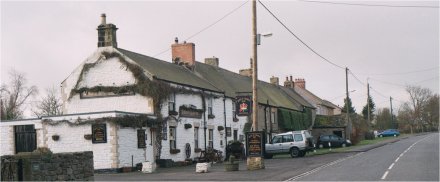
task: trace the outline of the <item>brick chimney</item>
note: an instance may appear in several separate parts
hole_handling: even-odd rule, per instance
[[[98,47],[104,47],[111,46],[117,48],[116,30],[119,29],[113,24],[107,24],[106,21],[106,16],[105,14],[101,14],[101,23],[98,27],[97,29],[98,31]]]
[[[289,77],[286,76],[286,82],[285,80],[284,85],[285,87],[294,88],[294,83],[292,79],[292,76],[290,76],[290,80],[289,81]]]
[[[211,65],[217,67],[219,66],[219,59],[215,57],[211,57],[213,58],[205,58],[205,64]]]
[[[240,69],[239,72],[240,75],[245,76],[252,77],[252,59],[250,59],[250,68],[244,69]]]
[[[270,83],[278,86],[279,84],[279,78],[277,77],[272,76],[270,79]]]
[[[297,87],[305,89],[306,84],[305,86],[305,80],[302,78],[296,78],[294,83],[295,87]]]
[[[171,45],[172,51],[172,59],[174,63],[180,64],[182,63],[189,67],[193,67],[195,64],[195,44],[193,43],[187,43],[185,40],[183,43],[179,43],[177,36],[175,39],[175,43]]]

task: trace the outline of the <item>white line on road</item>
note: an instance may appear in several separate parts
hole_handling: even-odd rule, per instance
[[[340,159],[326,164],[309,171],[306,172],[298,175],[284,181],[294,181],[303,177],[307,176],[316,172],[322,169],[333,165],[348,159],[353,158],[363,153],[364,152],[362,152],[355,155],[349,156],[345,158]]]
[[[387,171],[386,170],[381,179],[383,180],[386,179],[387,176],[389,172],[388,170],[391,170],[395,164],[400,158],[401,157],[407,152],[415,145],[421,141],[426,139],[430,137],[431,136],[426,136],[428,137],[425,137],[421,139],[414,143],[410,146],[396,158],[395,162],[390,165]]]
[[[392,163],[390,167],[389,166],[388,170],[391,170],[395,163]]]
[[[381,179],[384,180],[387,176],[389,172],[387,170],[383,175]]]

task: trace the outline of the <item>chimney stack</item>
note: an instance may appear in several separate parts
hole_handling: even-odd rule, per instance
[[[106,21],[106,16],[105,14],[101,14],[101,23],[98,27],[97,29],[98,31],[98,47],[104,47],[111,46],[117,48],[116,30],[119,29],[113,24],[107,24]]]
[[[301,78],[296,78],[295,81],[294,85],[297,87],[304,89],[305,89],[305,79]]]
[[[292,76],[290,76],[290,77],[290,81],[288,76],[286,76],[286,77],[286,82],[285,80],[284,85],[285,87],[294,88],[294,82],[292,80]]]
[[[211,57],[213,58],[205,58],[205,64],[211,65],[217,67],[219,66],[219,59],[215,57]]]
[[[195,65],[195,44],[193,43],[187,43],[185,40],[183,43],[179,43],[177,36],[175,39],[175,43],[171,45],[172,51],[172,61],[175,63],[182,63],[191,68],[192,67]]]
[[[278,86],[279,84],[279,78],[277,77],[272,76],[270,79],[270,83]]]

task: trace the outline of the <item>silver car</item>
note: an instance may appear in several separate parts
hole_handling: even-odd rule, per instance
[[[290,154],[292,158],[295,157],[301,157],[305,156],[306,152],[313,150],[313,138],[309,131],[305,130],[299,131],[294,131],[278,134],[273,137],[271,142],[265,145],[265,158],[272,158],[274,154],[282,154],[286,153]]]

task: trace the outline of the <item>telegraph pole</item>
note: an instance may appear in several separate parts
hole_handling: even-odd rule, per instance
[[[346,110],[347,124],[347,131],[346,138],[350,140],[351,138],[351,132],[352,128],[351,123],[349,117],[349,104],[348,106],[349,100],[348,83],[348,69],[347,66],[345,70],[346,72],[346,104],[345,102],[346,106]]]
[[[258,113],[257,86],[257,82],[258,78],[257,71],[257,17],[256,0],[252,0],[252,46],[253,50],[252,63],[252,94],[252,121],[253,131],[258,131],[258,127],[257,123],[258,119]]]
[[[368,118],[367,123],[368,121],[368,127],[369,127],[371,123],[370,122],[370,101],[369,103],[370,99],[369,87],[368,78],[367,80],[367,109],[368,115],[367,113]]]

